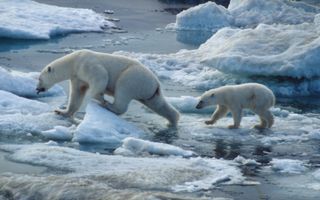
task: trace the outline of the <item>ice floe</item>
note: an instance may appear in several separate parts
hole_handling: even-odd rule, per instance
[[[320,60],[318,55],[320,51],[320,41],[318,24],[314,23],[306,23],[299,25],[269,25],[261,24],[253,29],[242,29],[224,28],[220,30],[215,34],[195,52],[198,57],[202,55],[202,62],[209,66],[226,73],[249,76],[286,77],[309,80],[313,78],[319,78],[320,74],[319,66]],[[317,79],[314,90],[320,91],[319,84],[319,79]]]
[[[303,161],[299,160],[285,159],[279,159],[274,158],[271,162],[272,168],[274,170],[283,173],[287,173],[298,174],[306,171],[308,169],[304,166],[306,165]]]
[[[112,22],[105,20],[103,16],[94,12],[93,10],[87,9],[61,7],[43,4],[29,0],[4,0],[0,2],[0,37],[4,37],[24,39],[48,39],[53,36],[76,32],[81,32],[92,31],[101,32],[104,28],[115,26]]]
[[[46,96],[52,96],[63,95],[65,94],[61,86],[57,85],[54,86],[49,90],[43,93],[44,94],[37,95],[36,91],[36,87],[38,80],[39,73],[37,72],[33,72],[25,73],[17,71],[11,70],[11,71],[6,69],[6,68],[0,66],[0,90],[3,90],[8,91],[15,94],[19,96],[31,98]]]
[[[233,18],[229,13],[223,6],[215,4],[214,2],[208,2],[191,8],[187,10],[183,11],[176,16],[177,18],[176,22],[175,27],[180,30],[216,30],[220,28],[228,26],[233,23]]]
[[[163,190],[186,191],[196,191],[213,188],[222,184],[245,184],[245,179],[240,170],[233,161],[220,160],[212,158],[209,159],[200,157],[187,159],[179,157],[146,157],[142,158],[126,157],[114,155],[102,155],[85,152],[70,148],[43,144],[34,144],[30,145],[1,145],[0,149],[11,152],[10,159],[15,161],[22,162],[49,167],[52,169],[61,170],[68,172],[73,172],[61,176],[66,180],[73,177],[81,178],[90,181],[93,185],[105,182],[114,187],[138,188]],[[50,176],[46,178],[50,179]]]
[[[320,12],[320,8],[301,2],[294,2],[287,0],[274,0],[270,1],[252,0],[231,0],[227,9],[213,2],[208,2],[188,9],[179,13],[176,17],[176,23],[167,25],[167,28],[174,28],[178,30],[193,30],[210,31],[214,32],[219,28],[231,26],[232,27],[254,27],[260,24],[300,24],[306,22],[313,22],[315,14]]]
[[[86,114],[83,120],[79,125],[75,131],[73,141],[81,143],[111,143],[115,144],[116,143],[121,144],[121,140],[129,136],[134,137],[143,137],[144,132],[133,125],[127,122],[113,113],[100,106],[95,102],[91,101],[87,106],[86,110]]]
[[[52,129],[43,131],[41,133],[46,139],[58,141],[71,141],[73,137],[73,133],[76,127],[74,125],[70,127],[60,126],[56,126]]]
[[[167,144],[163,143],[153,142],[140,139],[133,138],[131,137],[126,137],[122,142],[122,146],[118,148],[114,151],[115,154],[120,155],[128,156],[143,155],[158,155],[169,156],[171,155],[176,156],[189,157],[197,155],[193,152],[188,150],[183,150],[182,148]]]

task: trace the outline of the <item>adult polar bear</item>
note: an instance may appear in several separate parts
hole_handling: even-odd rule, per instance
[[[218,120],[226,115],[230,110],[232,114],[234,120],[234,124],[229,126],[229,128],[239,128],[241,120],[242,109],[246,108],[251,109],[255,114],[259,115],[261,123],[254,127],[258,129],[271,128],[274,122],[274,118],[272,114],[269,109],[275,104],[275,97],[273,93],[270,89],[263,85],[255,83],[246,83],[246,84],[223,86],[218,88],[212,89],[204,93],[200,98],[199,102],[195,108],[200,109],[210,105],[218,105],[216,110],[211,117],[212,118],[204,123],[209,124],[214,124]]]
[[[85,95],[88,91],[91,97],[99,101],[107,109],[117,114],[121,114],[127,111],[128,105],[132,99],[138,100],[155,112],[167,119],[171,125],[175,126],[179,119],[179,112],[166,102],[161,90],[159,81],[155,75],[138,61],[122,56],[96,52],[88,50],[79,50],[58,59],[47,65],[42,71],[39,78],[39,82],[37,88],[38,93],[47,90],[57,83],[66,80],[70,79],[70,88],[69,101],[66,110],[55,110],[55,112],[61,115],[71,117],[80,107],[83,101]],[[110,103],[104,99],[104,93],[114,97],[114,102]]]

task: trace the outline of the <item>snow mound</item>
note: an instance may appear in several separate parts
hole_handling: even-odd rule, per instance
[[[83,120],[79,125],[75,131],[73,141],[81,143],[107,143],[120,144],[122,139],[130,136],[135,137],[142,137],[144,134],[144,132],[133,125],[127,122],[119,117],[113,113],[100,106],[95,102],[91,101],[87,106],[86,110],[86,114]]]
[[[123,143],[121,147],[118,148],[113,152],[118,155],[130,156],[146,154],[171,156],[170,155],[176,156],[189,157],[196,155],[193,151],[184,150],[182,148],[167,144],[163,143],[153,142],[130,137],[126,138],[122,141]]]
[[[72,140],[73,136],[73,132],[75,128],[75,126],[68,127],[62,126],[55,126],[54,128],[49,130],[43,131],[40,133],[46,138],[52,140],[59,140],[68,141]]]
[[[7,136],[25,135],[25,137],[29,133],[34,133],[38,134],[42,131],[52,129],[54,125],[58,125],[69,126],[71,123],[61,117],[56,115],[52,111],[51,113],[52,108],[48,104],[40,102],[36,100],[27,99],[22,97],[17,96],[9,92],[0,90],[0,128],[1,132],[0,134],[0,138]]]
[[[263,76],[274,77],[278,76],[295,78],[299,79],[303,78],[310,79],[320,77],[320,68],[318,67],[320,63],[319,55],[320,51],[320,41],[318,24],[312,23],[297,25],[269,25],[261,24],[254,29],[242,29],[224,28],[220,30],[198,49],[195,55],[202,56],[203,63],[220,71],[226,73],[249,76]],[[314,89],[319,91],[319,85]]]
[[[6,91],[0,90],[0,111],[1,115],[8,114],[13,114],[17,113],[24,114],[32,114],[32,115],[50,111],[50,107],[48,104],[44,103],[34,100],[32,100],[17,96],[16,95]]]
[[[233,18],[224,7],[216,4],[217,3],[211,2],[206,2],[208,3],[201,4],[197,6],[190,8],[187,10],[183,11],[177,15],[177,19],[176,22],[175,27],[180,30],[209,30],[209,31],[218,29],[222,27],[229,26],[232,22]]]
[[[300,2],[294,2],[287,0],[268,0],[264,1],[258,0],[231,0],[228,9],[213,2],[208,2],[188,9],[183,11],[177,15],[175,24],[169,24],[166,28],[173,28],[179,30],[193,30],[210,31],[214,32],[218,29],[224,27],[254,27],[260,24],[300,24],[306,22],[313,22],[315,14],[320,12],[320,8]]]
[[[313,21],[315,13],[320,11],[319,8],[303,3],[299,3],[286,0],[269,0],[265,1],[257,0],[231,0],[228,9],[235,21],[234,24],[239,27],[255,26],[261,23],[268,24],[272,24],[276,23],[281,24],[298,24]]]
[[[63,170],[71,173],[64,175],[65,180],[69,180],[70,177],[77,177],[92,183],[91,185],[98,185],[103,182],[114,186],[115,187],[126,186],[126,188],[141,188],[163,190],[180,190],[195,191],[212,188],[222,184],[240,184],[245,180],[240,170],[235,165],[233,161],[220,160],[212,158],[208,159],[199,157],[187,159],[179,157],[161,157],[139,158],[118,156],[102,155],[85,152],[69,148],[42,144],[33,144],[31,145],[1,145],[0,149],[11,152],[10,159],[15,161],[50,167],[51,169]]]
[[[299,160],[285,159],[277,159],[273,158],[271,162],[272,166],[272,168],[274,171],[278,171],[282,173],[299,174],[306,171],[307,169],[304,162]]]
[[[36,87],[38,80],[39,73],[37,72],[32,72],[26,73],[15,71],[10,71],[0,66],[0,90],[3,90],[8,91],[17,95],[24,97],[35,97],[50,96],[63,95],[65,94],[62,87],[58,85],[53,86],[50,90],[43,93],[44,94],[37,95],[36,91]]]
[[[103,16],[96,13],[89,9],[80,9],[60,7],[38,3],[30,0],[2,0],[0,3],[0,37],[4,37],[24,39],[48,39],[53,36],[58,35],[75,32],[98,31],[103,31],[103,28],[115,26],[114,24],[105,20]]]

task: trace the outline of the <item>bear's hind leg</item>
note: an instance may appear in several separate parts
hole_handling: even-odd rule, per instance
[[[149,108],[156,113],[165,118],[169,121],[169,122],[168,126],[173,127],[177,126],[180,116],[179,112],[165,100],[164,96],[163,96],[161,91],[158,91],[160,92],[153,97],[153,98],[146,100],[141,100],[140,102],[147,106]]]
[[[108,103],[104,106],[105,108],[118,115],[120,115],[126,112],[129,104],[132,99],[133,98],[128,97],[127,92],[123,91],[119,88],[120,89],[116,90],[114,98],[114,102],[112,104]]]
[[[228,108],[227,107],[222,105],[218,105],[215,111],[212,115],[210,120],[205,121],[205,124],[210,125],[208,124],[213,124],[218,120],[225,116],[227,114],[228,110]]]
[[[75,112],[79,109],[83,101],[83,99],[85,95],[88,88],[88,85],[85,83],[79,80],[71,80],[70,83],[70,87],[68,104],[67,108],[65,110],[57,109],[55,111],[57,114],[68,117],[72,117]]]

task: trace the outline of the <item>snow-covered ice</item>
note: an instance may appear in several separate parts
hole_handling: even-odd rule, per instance
[[[240,170],[233,161],[220,160],[212,158],[208,159],[199,157],[186,159],[179,157],[158,157],[142,158],[126,157],[114,155],[101,155],[93,153],[85,152],[70,148],[43,144],[33,144],[31,145],[1,145],[0,149],[11,152],[10,159],[21,162],[50,167],[51,169],[62,170],[68,172],[73,172],[65,175],[60,175],[66,179],[75,177],[92,182],[93,185],[103,182],[107,182],[115,187],[120,186],[125,186],[131,188],[160,189],[187,191],[197,191],[212,188],[222,184],[242,184],[245,180]],[[46,178],[50,179],[50,176]]]
[[[57,6],[43,4],[28,0],[2,0],[0,3],[0,37],[4,37],[24,39],[48,39],[53,36],[58,35],[75,32],[85,32],[92,31],[101,32],[104,28],[116,26],[111,22],[105,20],[103,16],[94,12],[93,10],[87,9],[59,7]]]
[[[25,114],[31,114],[33,115],[51,111],[50,110],[50,106],[48,104],[35,100],[27,99],[6,91],[0,90],[0,111],[1,115],[6,114],[14,114],[18,113]]]
[[[79,125],[75,131],[73,141],[81,143],[111,143],[115,144],[116,143],[121,144],[121,140],[129,136],[134,137],[142,137],[145,133],[133,125],[127,122],[113,113],[100,106],[96,102],[92,101],[87,106],[86,110],[86,114],[83,120]]]
[[[189,8],[188,10],[183,11],[176,16],[177,18],[176,22],[175,27],[180,30],[216,30],[220,28],[228,26],[233,23],[233,18],[226,9],[222,6],[218,5],[213,2],[206,2],[208,3],[201,4],[197,6]]]
[[[271,160],[272,169],[278,172],[284,173],[288,173],[297,174],[304,172],[307,170],[306,164],[302,161],[301,160],[283,159],[277,159],[275,158]]]
[[[39,73],[37,72],[33,72],[25,73],[17,71],[11,70],[11,71],[6,69],[6,68],[0,66],[0,90],[3,90],[8,91],[15,94],[19,96],[32,98],[46,96],[52,96],[63,95],[65,94],[61,86],[57,85],[53,86],[52,88],[47,91],[37,95],[36,86],[38,81]]]
[[[279,76],[286,77],[311,79],[320,77],[319,63],[320,63],[319,55],[320,51],[319,25],[316,21],[315,23],[307,23],[299,25],[269,25],[261,24],[253,29],[244,29],[224,28],[220,30],[215,34],[195,52],[195,56],[202,56],[202,62],[211,67],[217,69],[222,72],[240,75],[253,76],[262,76],[275,77]],[[320,91],[320,88],[313,89]],[[317,84],[319,83],[319,78]]]
[[[115,154],[120,155],[128,156],[143,155],[147,154],[156,155],[170,156],[171,155],[176,156],[189,157],[197,155],[193,152],[188,150],[183,150],[182,148],[167,144],[163,143],[153,142],[140,139],[133,138],[131,137],[126,137],[122,142],[122,146],[118,148],[114,151]]]
[[[73,137],[73,135],[74,129],[77,127],[73,126],[69,127],[61,126],[55,126],[53,129],[42,131],[41,134],[42,135],[47,139],[59,141],[63,140],[64,141],[70,141]]]
[[[287,0],[273,0],[269,1],[253,0],[231,0],[227,9],[213,2],[208,2],[188,9],[179,13],[176,17],[176,22],[167,26],[169,29],[173,28],[179,30],[193,30],[210,31],[214,32],[218,29],[224,27],[254,27],[260,24],[300,24],[306,22],[313,22],[315,14],[320,12],[320,8],[301,2],[294,2]]]

